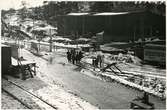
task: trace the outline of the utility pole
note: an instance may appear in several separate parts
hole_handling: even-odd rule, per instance
[[[33,32],[34,30],[34,19],[35,13],[33,11]],[[36,41],[36,38],[35,34],[33,34],[33,37]]]
[[[50,52],[52,52],[52,40],[51,29],[49,29],[50,39]]]
[[[18,50],[19,48],[18,53],[20,55],[18,55],[20,59],[21,55],[21,49],[19,37],[20,34],[18,34],[18,47],[19,45]],[[22,30],[21,26],[23,25],[20,24],[19,30]]]

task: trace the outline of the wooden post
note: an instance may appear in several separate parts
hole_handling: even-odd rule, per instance
[[[34,65],[34,74],[36,77],[36,62]]]
[[[39,41],[38,52],[40,51],[40,38]]]
[[[52,52],[52,40],[51,29],[49,29],[50,37],[50,52]]]

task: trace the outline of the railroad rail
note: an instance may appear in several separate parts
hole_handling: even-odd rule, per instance
[[[49,103],[36,95],[30,92],[24,88],[11,81],[4,77],[2,79],[6,81],[11,84],[13,85],[11,86],[14,86],[18,88],[22,91],[29,95],[30,96],[32,96],[38,100],[42,103],[49,106],[52,110],[53,109],[57,110],[58,108]],[[11,96],[15,99],[18,100],[18,101],[29,109],[37,109],[35,108],[34,108],[21,100],[17,97],[5,89],[4,88],[2,85],[2,90],[9,94]]]
[[[6,93],[14,99],[18,101],[19,102],[28,109],[32,109],[33,108],[27,105],[27,104],[22,101],[21,101],[15,96],[9,92],[2,88],[2,91]]]

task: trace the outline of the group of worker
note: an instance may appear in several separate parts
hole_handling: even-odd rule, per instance
[[[83,55],[82,51],[77,51],[74,49],[70,49],[72,50],[68,50],[67,53],[67,58],[68,62],[73,62],[71,63],[76,64],[80,63],[80,62],[83,57]]]
[[[92,65],[97,68],[99,67],[102,68],[104,63],[104,55],[99,55],[101,54],[97,55],[97,57],[94,57],[92,60]]]

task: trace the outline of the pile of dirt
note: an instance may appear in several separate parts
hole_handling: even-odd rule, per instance
[[[137,65],[141,65],[141,61],[143,61],[137,57],[130,54],[124,54],[120,53],[117,55],[111,55],[110,54],[109,59],[113,61],[117,61],[125,63],[133,63]]]

